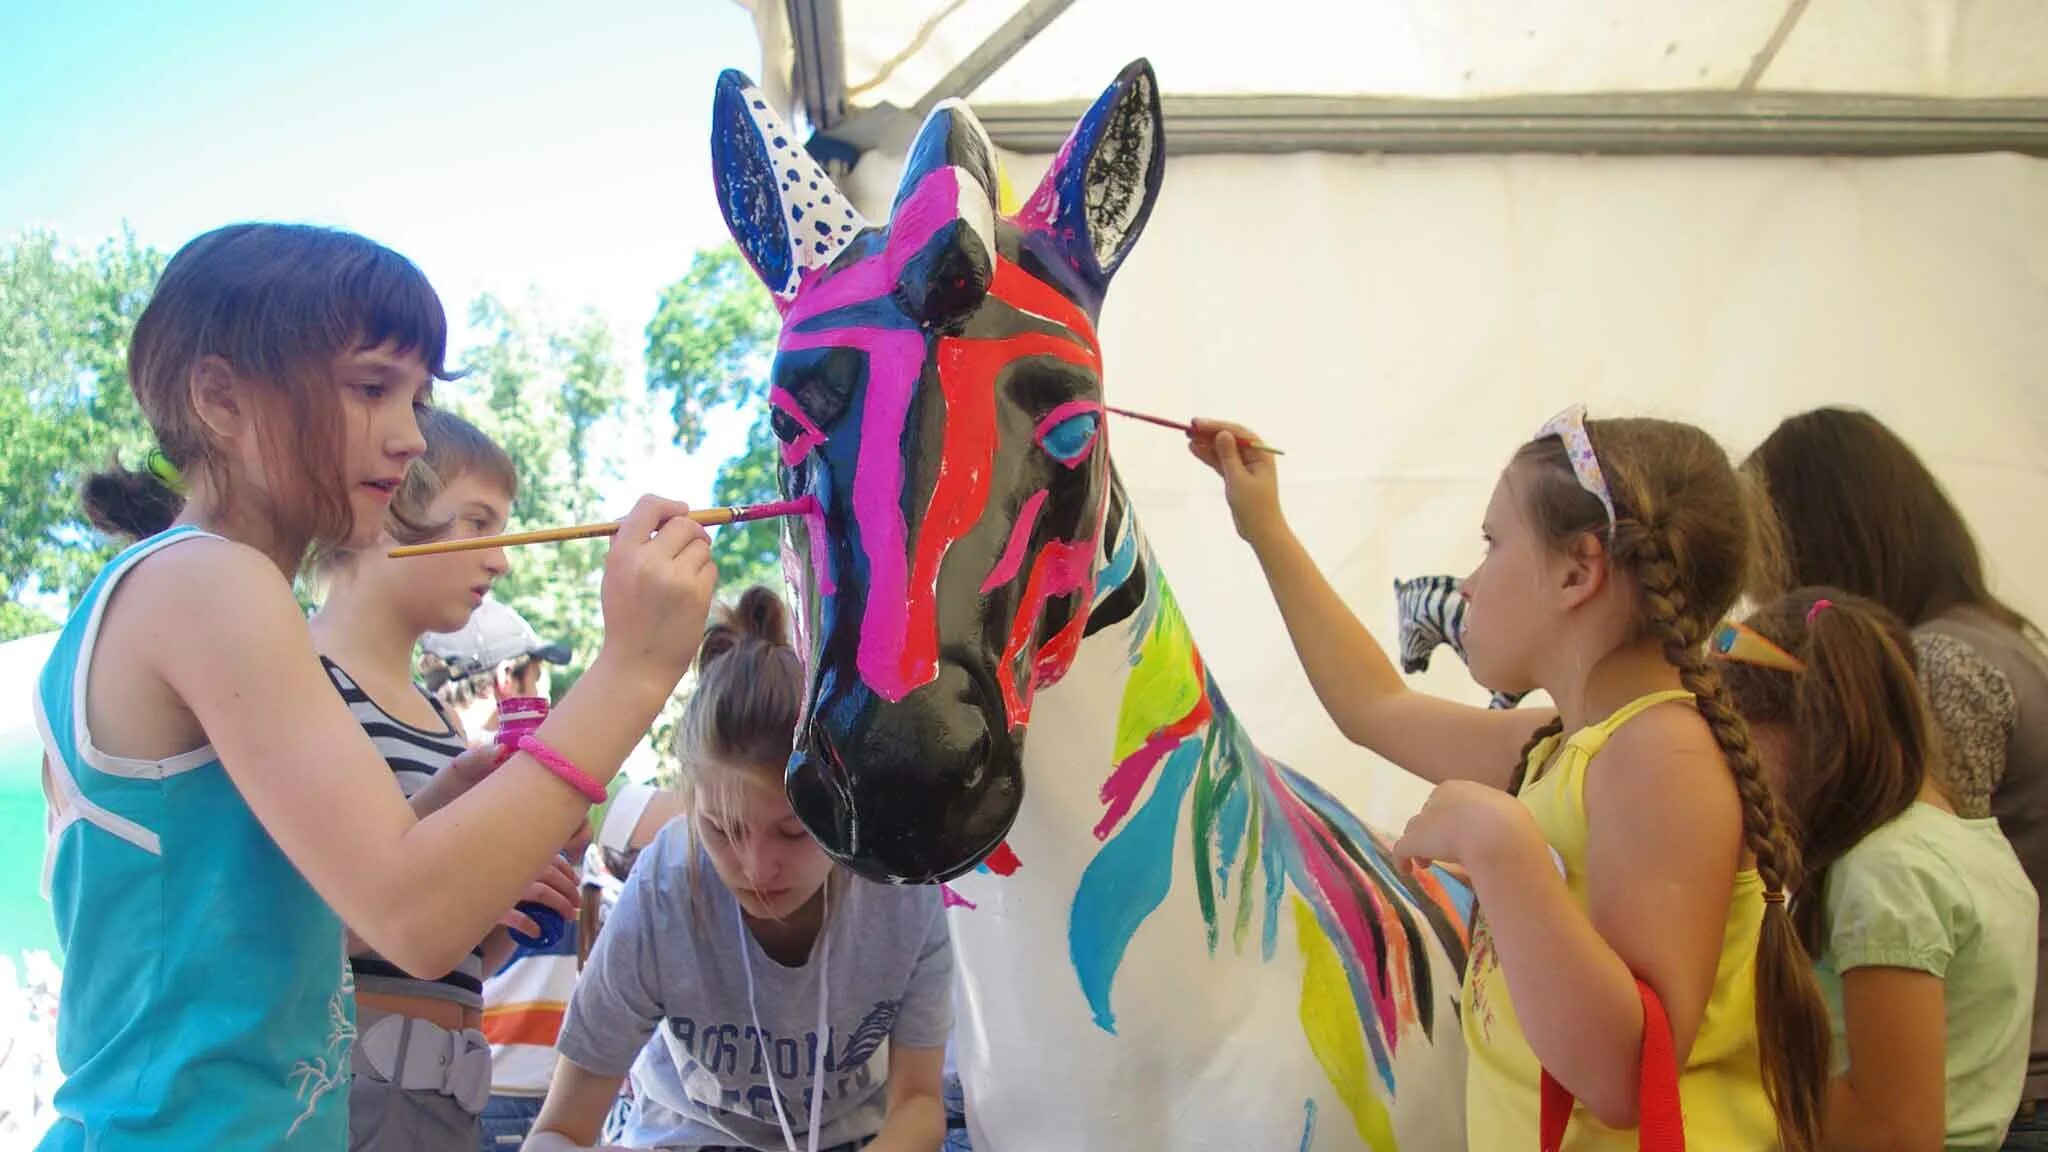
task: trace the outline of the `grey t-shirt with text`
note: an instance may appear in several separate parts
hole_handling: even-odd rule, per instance
[[[800,1148],[806,1144],[818,1051],[818,990],[826,939],[821,938],[804,967],[788,968],[770,958],[737,920],[738,904],[695,843],[688,818],[672,821],[638,859],[579,980],[557,1043],[559,1054],[595,1074],[632,1075],[636,1094],[624,1141],[632,1146],[677,1149],[737,1144],[766,1150],[786,1147],[774,1102],[777,1092]],[[917,1048],[945,1047],[952,1020],[952,954],[939,887],[885,886],[842,874],[832,881],[832,907],[825,934],[830,943],[820,1148],[878,1133],[885,1111],[888,1043]],[[742,947],[752,968],[760,1033],[750,1010]]]

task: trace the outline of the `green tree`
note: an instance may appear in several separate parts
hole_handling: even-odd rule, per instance
[[[84,479],[119,453],[135,458],[151,444],[151,435],[125,381],[128,338],[165,261],[162,254],[138,243],[130,231],[87,254],[64,249],[53,234],[31,231],[0,248],[0,430],[0,493],[0,578],[7,600],[0,608],[0,642],[50,628],[115,550],[86,522],[77,492]]]
[[[768,420],[769,371],[780,321],[766,293],[735,247],[730,244],[697,252],[683,278],[662,291],[656,313],[647,328],[647,384],[651,395],[669,400],[674,442],[689,452],[701,449],[709,415],[726,409],[755,412],[743,450],[725,461],[715,478],[713,496],[719,504],[755,503],[776,498],[776,446]],[[780,587],[780,525],[772,520],[718,528],[713,550],[724,584],[732,588],[758,582]]]
[[[608,424],[616,421],[626,390],[610,332],[599,317],[587,310],[565,325],[551,326],[487,293],[472,304],[469,321],[483,336],[466,357],[467,377],[446,388],[450,406],[495,439],[513,459],[520,481],[511,516],[512,531],[559,526],[598,520],[600,484],[616,474],[617,462],[609,447]],[[556,698],[574,682],[595,655],[602,638],[600,587],[606,541],[584,540],[527,548],[513,554],[511,571],[498,583],[496,596],[523,614],[546,641],[566,643],[574,653],[570,665],[551,677]]]

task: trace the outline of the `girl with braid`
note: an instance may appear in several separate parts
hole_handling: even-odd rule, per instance
[[[1743,721],[1730,703],[1704,642],[1743,589],[1751,564],[1749,502],[1722,448],[1696,427],[1648,419],[1589,420],[1575,406],[1518,449],[1501,475],[1484,516],[1485,560],[1460,586],[1467,603],[1466,653],[1473,675],[1493,692],[1545,691],[1557,711],[1477,709],[1414,692],[1317,568],[1280,511],[1275,461],[1239,426],[1200,422],[1189,448],[1223,476],[1234,523],[1265,569],[1297,652],[1325,708],[1348,738],[1439,785],[1395,847],[1404,859],[1452,863],[1469,874],[1480,903],[1460,1016],[1470,1052],[1466,1119],[1471,1148],[1537,1148],[1542,1098],[1572,1098],[1564,1149],[1636,1149],[1643,1049],[1657,1008],[1669,1023],[1688,1142],[1696,1148],[1808,1151],[1819,1147],[1829,1039],[1825,1007],[1785,901],[1799,881],[1797,857]]]

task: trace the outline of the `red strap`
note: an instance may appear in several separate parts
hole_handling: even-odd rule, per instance
[[[1639,1095],[1639,1152],[1683,1152],[1685,1146],[1676,1062],[1670,1024],[1660,999],[1647,983],[1636,980],[1643,1007],[1643,1033]],[[1576,1099],[1545,1070],[1541,1076],[1540,1152],[1559,1152]]]

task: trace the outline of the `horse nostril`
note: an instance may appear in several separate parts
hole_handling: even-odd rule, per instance
[[[985,727],[974,741],[969,751],[967,759],[968,769],[963,773],[962,782],[966,789],[971,791],[980,787],[985,778],[992,749],[992,734]]]

